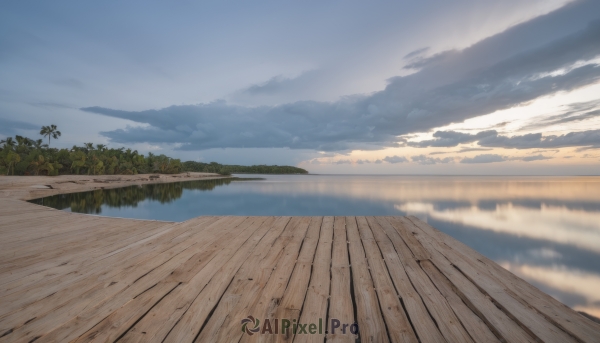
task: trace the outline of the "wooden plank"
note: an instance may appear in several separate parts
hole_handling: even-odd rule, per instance
[[[355,342],[355,335],[351,334],[349,325],[355,323],[353,304],[353,300],[351,295],[350,272],[347,244],[345,221],[345,217],[335,217],[334,222],[334,235],[332,253],[331,276],[331,294],[329,308],[327,327],[328,333],[327,338],[327,342]],[[339,328],[335,329],[331,323],[336,319],[341,325]]]
[[[330,290],[330,272],[332,248],[334,219],[333,217],[324,217],[322,222],[318,245],[316,249],[311,277],[300,318],[300,323],[319,323],[320,319],[326,326],[327,318],[327,311],[329,302]],[[298,343],[322,343],[325,338],[325,332],[320,333],[315,334],[295,336],[293,342]]]
[[[214,243],[223,242],[221,233],[231,231],[240,220],[235,218],[222,217],[211,227],[215,230],[201,232],[182,241],[179,245],[188,243],[188,247],[148,273],[137,279],[127,288],[100,302],[94,307],[81,313],[70,321],[40,339],[41,342],[56,342],[69,341],[80,336],[80,340],[85,341],[95,339],[104,341],[102,337],[115,335],[119,337],[125,333],[131,326],[112,327],[115,332],[105,333],[107,332],[94,333],[95,328],[111,325],[110,322],[122,322],[131,317],[130,312],[136,311],[135,304],[131,302],[149,289],[157,293],[161,288],[156,286],[157,281],[161,285],[175,284],[180,285],[187,282],[210,261],[211,261],[224,246]],[[139,311],[142,315],[155,306],[155,303],[144,303],[147,311]],[[210,236],[209,242],[205,238],[198,240],[199,236]],[[130,319],[136,322],[140,317]],[[230,240],[235,236],[228,236]]]
[[[414,288],[394,247],[391,241],[381,227],[377,222],[372,222],[370,226],[373,236],[379,248],[392,280],[397,292],[418,337],[423,342],[446,342],[433,319],[430,315],[419,294]],[[370,235],[365,238],[370,240]],[[369,231],[364,230],[366,234]]]
[[[179,224],[177,229],[161,238],[166,241],[155,245],[153,241],[145,244],[152,249],[146,250],[132,251],[128,254],[116,255],[106,260],[104,265],[99,263],[93,266],[80,266],[84,271],[52,280],[47,283],[12,294],[8,297],[2,299],[4,305],[2,309],[3,313],[11,313],[17,311],[22,315],[29,313],[29,319],[43,314],[42,309],[45,304],[54,300],[66,302],[70,297],[76,297],[95,286],[89,282],[89,278],[93,275],[100,281],[106,278],[110,278],[122,272],[122,270],[128,269],[156,254],[173,247],[180,239],[184,239],[193,233],[191,223]],[[147,272],[142,268],[137,268],[133,275]],[[172,257],[176,251],[165,254],[165,258]],[[206,223],[214,224],[215,220],[209,218]],[[5,322],[0,318],[0,324],[4,328]],[[37,302],[34,307],[26,309],[26,307]],[[109,265],[113,268],[107,269],[105,265]],[[213,225],[208,225],[206,229],[210,229]],[[189,242],[188,246],[193,243]]]
[[[274,318],[276,308],[281,301],[289,282],[294,265],[298,258],[300,249],[308,229],[311,219],[308,217],[294,217],[292,221],[297,218],[297,226],[291,231],[286,231],[293,234],[290,241],[285,247],[283,253],[260,296],[256,304],[251,308],[249,313],[257,318]],[[259,340],[258,336],[253,339],[248,335],[242,335],[240,342],[242,343]]]
[[[319,238],[322,221],[322,217],[313,217],[311,220],[292,274],[284,293],[281,303],[274,310],[273,319],[277,319],[281,322],[282,319],[287,319],[293,322],[298,321],[305,298],[311,276],[312,266]],[[285,335],[265,335],[260,337],[259,342],[292,342],[295,336],[291,330]]]
[[[70,254],[57,261],[46,261],[42,263],[36,268],[38,271],[13,281],[4,284],[0,286],[0,299],[15,292],[23,292],[32,288],[41,286],[47,286],[49,282],[55,278],[78,271],[80,276],[84,274],[90,267],[96,263],[103,263],[104,259],[127,249],[138,247],[151,240],[156,240],[173,230],[176,226],[172,224],[162,225],[148,225],[147,229],[124,237],[116,235],[110,239],[105,239],[102,246],[95,249],[91,249],[80,254]]]
[[[397,252],[410,280],[414,287],[421,297],[431,315],[435,320],[441,333],[448,342],[472,342],[472,340],[454,313],[447,301],[431,281],[427,275],[416,261],[427,256],[427,261],[430,256],[414,236],[406,237],[410,233],[403,227],[398,225],[398,222],[393,220],[388,221],[387,218],[379,217],[377,219],[370,217],[368,222],[373,223],[376,221],[389,237]],[[406,244],[410,241],[410,245]]]
[[[434,243],[435,248],[447,258],[451,263],[485,294],[493,299],[496,305],[498,306],[522,327],[532,335],[543,341],[549,341],[558,340],[562,342],[576,342],[575,338],[559,328],[550,322],[531,307],[522,303],[513,297],[504,289],[498,281],[487,273],[481,265],[474,265],[468,262],[461,254],[436,240],[432,239]],[[408,222],[412,224],[408,219],[404,219]],[[416,229],[415,225],[411,226]]]
[[[292,237],[285,232],[292,231],[296,226],[296,221],[291,222],[290,217],[282,217],[277,219],[272,229],[268,234],[273,241],[268,249],[255,251],[250,261],[240,268],[239,274],[223,296],[236,302],[228,312],[226,308],[218,308],[208,322],[196,340],[196,342],[206,342],[212,340],[219,342],[238,342],[242,335],[240,331],[240,323],[242,319],[251,314],[250,310],[254,307],[254,303],[257,302],[279,260],[283,254],[284,248]],[[265,240],[265,244],[269,245],[269,240]]]
[[[382,316],[380,307],[366,259],[355,217],[346,217],[346,225],[349,245],[349,249],[355,302],[357,309],[357,319],[360,330],[360,334],[361,342],[389,342],[386,328]]]
[[[450,263],[434,246],[435,242],[433,239],[419,229],[412,228],[416,232],[415,237],[431,255],[431,261],[436,267],[451,282],[456,293],[471,310],[480,318],[484,321],[489,328],[501,341],[510,342],[536,342],[537,340],[510,318],[507,314],[497,307],[487,295],[483,293]]]
[[[153,258],[146,260],[141,264],[134,265],[130,268],[123,270],[118,274],[101,281],[92,279],[87,280],[88,284],[83,287],[76,285],[47,297],[25,308],[16,315],[7,318],[8,322],[2,321],[2,327],[13,330],[11,335],[18,337],[22,335],[29,337],[34,333],[45,334],[65,322],[67,332],[77,325],[68,325],[68,320],[76,315],[84,317],[80,311],[92,309],[92,313],[86,316],[106,317],[105,311],[113,309],[121,305],[156,284],[157,281],[169,275],[184,261],[188,260],[197,250],[189,248],[195,244],[194,240],[177,241],[177,236],[173,243],[184,246],[174,246]],[[240,223],[244,218],[223,218],[210,226],[214,230],[207,232],[199,232],[199,236],[220,237],[223,230],[219,226],[225,223]],[[79,292],[80,287],[85,292],[78,296],[70,296],[71,293]],[[202,245],[207,246],[209,241]],[[175,255],[179,259],[174,259]]]
[[[154,307],[120,339],[124,342],[162,341],[181,317],[188,309],[194,300],[219,271],[223,271],[222,267],[239,266],[247,254],[247,249],[242,248],[259,226],[253,225],[257,218],[248,218],[240,229],[241,233],[231,240],[222,240],[218,245],[224,248],[218,253],[218,258],[214,258],[203,268],[187,282],[176,289]]]
[[[420,264],[433,282],[447,300],[463,325],[475,342],[500,342],[498,339],[481,319],[472,311],[467,307],[453,289],[453,286],[447,278],[435,267],[431,261],[421,261]]]
[[[155,337],[166,343],[178,343],[193,342],[198,335],[206,320],[210,313],[219,302],[226,289],[230,284],[234,276],[251,252],[263,238],[270,228],[274,218],[269,218],[263,217],[257,220],[251,225],[257,227],[253,234],[242,246],[228,262],[220,268],[215,275],[193,301],[189,308],[177,322],[164,339],[158,336]]]
[[[379,302],[387,328],[388,334],[391,342],[418,342],[418,339],[410,323],[397,294],[390,277],[378,246],[375,240],[370,227],[365,217],[357,217],[356,219],[367,258]]]
[[[479,264],[483,264],[484,270],[494,277],[496,281],[505,286],[510,291],[513,296],[517,296],[528,305],[533,307],[547,319],[557,326],[573,335],[582,341],[587,342],[591,342],[600,341],[600,324],[588,320],[578,313],[505,269],[486,257],[478,253],[464,244],[421,221],[417,217],[410,216],[409,219],[422,230],[453,249],[462,253],[463,257],[468,258],[471,263]]]

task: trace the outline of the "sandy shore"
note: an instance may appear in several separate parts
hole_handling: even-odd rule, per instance
[[[0,198],[7,198],[23,200],[28,200],[58,194],[72,193],[100,189],[116,188],[135,185],[163,183],[211,179],[226,178],[230,176],[223,176],[213,173],[203,173],[189,172],[191,173],[168,174],[108,175],[65,175],[49,177],[50,176],[0,176]]]

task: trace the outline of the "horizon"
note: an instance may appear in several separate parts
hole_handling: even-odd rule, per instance
[[[146,154],[150,152],[196,162],[244,165],[292,165],[318,175],[540,176],[599,176],[600,168],[600,3],[591,0],[509,1],[494,4],[465,0],[452,3],[422,2],[384,3],[374,6],[357,2],[282,4],[266,1],[250,4],[144,2],[89,4],[67,1],[52,4],[38,1],[35,6],[15,1],[3,2],[0,20],[0,140],[15,134],[37,139],[40,125],[56,124],[63,134],[51,147],[65,148],[88,141],[114,148],[124,146]]]

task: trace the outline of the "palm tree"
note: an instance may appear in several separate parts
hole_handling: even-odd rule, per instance
[[[49,126],[43,126],[40,131],[40,133],[43,137],[48,136],[49,141],[48,145],[50,145],[50,138],[59,139],[57,138],[61,136],[61,132],[57,130],[57,126],[53,124]]]
[[[32,143],[34,148],[40,150],[40,149],[48,147],[48,145],[43,143],[42,139],[38,139],[34,141],[32,141]]]
[[[7,137],[7,138],[1,141],[0,140],[0,144],[4,144],[3,148],[7,149],[8,148],[14,147],[16,144],[12,137]]]

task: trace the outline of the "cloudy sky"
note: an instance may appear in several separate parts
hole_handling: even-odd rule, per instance
[[[461,174],[600,174],[600,2],[556,0],[454,1],[420,0],[380,2],[348,1],[213,1],[145,1],[72,1],[3,1],[0,7],[0,137],[17,134],[36,137],[41,125],[56,124],[64,135],[53,145],[63,147],[90,142],[129,147],[196,161],[244,164],[295,164],[314,173]]]

